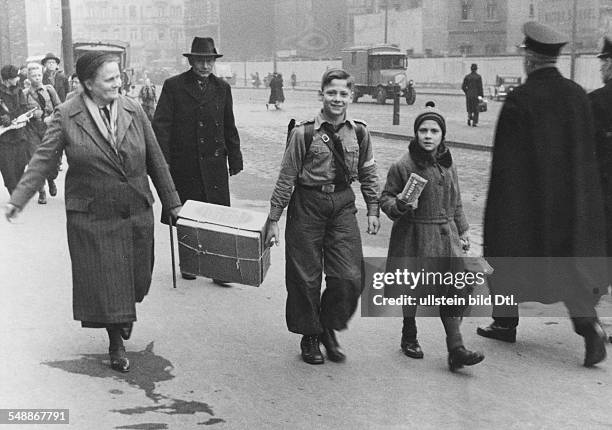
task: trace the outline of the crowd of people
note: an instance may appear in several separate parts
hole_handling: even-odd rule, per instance
[[[230,85],[213,74],[218,53],[212,38],[196,36],[187,54],[190,70],[165,80],[157,106],[155,88],[146,82],[140,93],[142,105],[120,93],[121,73],[114,57],[103,53],[86,53],[76,63],[76,76],[82,88],[71,96],[56,66],[46,75],[37,64],[27,65],[28,90],[20,89],[18,68],[9,65],[1,69],[2,126],[10,126],[13,119],[32,109],[32,117],[25,128],[8,130],[0,136],[0,168],[11,197],[5,213],[10,222],[37,191],[41,202],[46,181],[51,189],[63,152],[68,159],[65,193],[69,247],[72,263],[74,318],[86,327],[107,329],[111,368],[124,373],[131,369],[123,341],[130,338],[138,304],[149,290],[153,265],[153,200],[148,181],[149,175],[162,201],[162,222],[173,224],[187,199],[230,206],[229,178],[244,169]],[[352,182],[358,181],[366,206],[367,234],[376,235],[381,227],[380,210],[393,222],[388,250],[387,271],[402,269],[451,273],[466,270],[454,262],[470,248],[469,224],[463,210],[459,185],[461,175],[445,142],[448,127],[444,115],[432,101],[414,119],[414,138],[391,166],[381,192],[371,137],[366,123],[348,115],[354,79],[343,69],[328,69],[322,76],[320,91],[321,108],[311,119],[297,123],[290,132],[271,201],[264,241],[270,246],[280,243],[279,220],[287,207],[285,242],[286,321],[289,330],[299,335],[302,361],[315,365],[326,362],[319,344],[323,344],[328,360],[341,363],[347,359],[335,332],[346,329],[358,305],[363,286],[363,255]],[[607,173],[612,159],[612,44],[607,40],[600,56],[605,87],[588,96],[580,86],[561,75],[555,64],[567,38],[548,27],[531,21],[524,26],[523,56],[527,82],[508,95],[499,117],[495,137],[490,184],[485,213],[484,253],[495,269],[489,280],[490,292],[514,296],[517,302],[565,303],[576,331],[585,341],[584,366],[592,367],[606,358],[605,335],[594,308],[610,284],[606,257],[612,253],[612,181]],[[450,371],[482,362],[485,354],[465,348],[460,328],[466,306],[448,304],[438,308],[446,336]],[[493,307],[493,323],[476,331],[480,336],[512,343],[517,340],[518,304]],[[416,304],[404,305],[400,347],[406,356],[421,360],[425,355],[417,335]],[[474,66],[464,85],[468,100],[468,125],[477,126],[472,103],[483,93]],[[403,189],[414,175],[427,182],[418,198],[406,201]],[[434,286],[437,297],[450,298],[470,294],[470,290],[447,284]],[[12,143],[25,141],[23,132],[30,136],[29,161]],[[49,54],[44,63],[58,65],[59,59]],[[426,293],[420,284],[411,294],[418,296]],[[196,279],[191,273],[181,273],[184,280]],[[326,287],[321,293],[324,274]]]

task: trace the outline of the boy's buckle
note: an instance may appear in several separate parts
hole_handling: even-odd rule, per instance
[[[325,143],[329,142],[330,139],[327,134],[322,134],[321,137],[322,141]]]
[[[333,193],[335,190],[335,184],[326,184],[321,186],[321,191],[327,193]]]

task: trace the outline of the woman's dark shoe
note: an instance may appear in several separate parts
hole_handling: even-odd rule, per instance
[[[412,341],[405,339],[402,336],[401,347],[404,354],[409,357],[416,359],[422,359],[424,356],[424,354],[417,339]]]
[[[484,327],[477,327],[477,334],[484,337],[498,340],[510,343],[516,343],[516,327],[505,327],[500,325],[496,322],[494,322],[488,326]]]
[[[123,373],[127,373],[130,369],[130,365],[129,360],[126,355],[125,348],[120,348],[116,350],[109,350],[110,362],[111,368],[116,371]]]
[[[346,356],[341,350],[335,334],[334,330],[330,329],[324,329],[323,333],[320,336],[320,340],[326,348],[327,354],[328,359],[334,362],[343,362],[346,360]]]
[[[317,335],[303,335],[301,342],[301,354],[303,361],[309,364],[324,364],[324,358],[321,352],[319,345],[319,340]]]
[[[181,273],[181,277],[186,280],[195,280],[197,276],[189,274],[185,273]]]
[[[477,364],[484,360],[485,357],[483,353],[476,351],[476,352],[468,350],[462,346],[456,348],[449,352],[448,361],[449,367],[452,372],[465,366],[469,366]]]
[[[48,186],[50,197],[51,195],[53,197],[57,195],[57,188],[55,183],[54,180],[48,180]]]
[[[125,326],[121,326],[119,330],[120,332],[121,337],[125,340],[129,340],[130,339],[133,327],[133,323],[130,322],[129,324]]]

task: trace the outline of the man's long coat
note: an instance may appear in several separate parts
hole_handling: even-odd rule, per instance
[[[235,124],[231,88],[229,84],[211,74],[208,78],[205,92],[200,89],[195,72],[190,70],[165,81],[154,116],[153,125],[157,139],[168,162],[170,170],[182,202],[194,200],[229,206],[230,200],[228,177],[228,161],[230,170],[240,171],[243,167],[239,136]]]

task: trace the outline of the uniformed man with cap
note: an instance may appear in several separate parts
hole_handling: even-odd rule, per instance
[[[509,94],[500,114],[496,131],[490,182],[485,213],[484,238],[484,252],[496,270],[490,278],[491,294],[513,296],[516,302],[534,301],[546,304],[563,301],[567,308],[577,333],[584,337],[586,351],[583,365],[592,366],[606,358],[605,337],[594,308],[608,286],[605,268],[605,232],[603,202],[595,150],[594,126],[590,103],[586,93],[580,86],[562,76],[556,66],[557,57],[568,39],[548,26],[529,21],[523,28],[525,39],[522,48],[527,81]],[[494,306],[492,324],[478,329],[480,336],[515,343],[518,321],[518,306]]]

